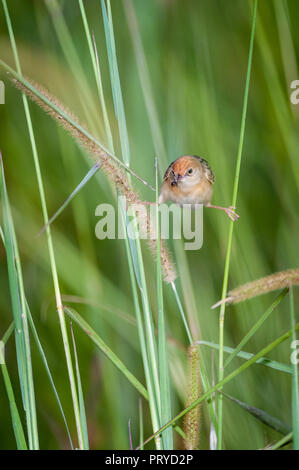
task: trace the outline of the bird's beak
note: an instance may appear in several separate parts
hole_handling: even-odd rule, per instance
[[[177,185],[179,181],[182,177],[180,174],[181,173],[176,173],[178,174],[174,174],[173,177],[171,184],[173,186],[177,186]]]

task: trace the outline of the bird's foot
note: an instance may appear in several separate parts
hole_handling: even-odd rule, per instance
[[[231,206],[227,207],[229,208],[224,208],[224,210],[228,216],[232,221],[236,221],[240,216],[235,212],[236,208],[237,207]]]
[[[156,205],[156,202],[146,201],[141,201],[140,204],[147,205]]]

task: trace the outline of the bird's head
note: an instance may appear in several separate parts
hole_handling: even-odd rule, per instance
[[[176,160],[173,164],[169,175],[171,184],[171,186],[191,186],[199,183],[200,177],[200,165],[196,158],[192,156],[182,156]]]

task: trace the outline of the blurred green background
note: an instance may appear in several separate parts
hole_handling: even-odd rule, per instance
[[[229,206],[232,195],[248,55],[253,1],[244,0],[134,0],[134,5],[146,58],[162,139],[156,134],[152,137],[126,14],[127,2],[111,1],[118,62],[131,148],[131,168],[153,185],[155,180],[154,163],[158,141],[160,171],[181,154],[197,154],[207,159],[215,173],[213,204]],[[276,271],[298,266],[299,107],[290,103],[290,82],[299,78],[297,67],[299,44],[299,6],[296,0],[259,1],[246,129],[237,205],[240,218],[235,225],[229,283],[230,288]],[[114,203],[114,197],[106,178],[99,172],[53,224],[53,238],[61,290],[67,302],[78,300],[73,304],[140,380],[144,380],[124,243],[116,240],[97,240],[94,233],[96,223],[95,208],[102,202]],[[1,70],[1,78],[5,83],[5,105],[0,106],[0,142],[21,257],[27,298],[69,423],[75,437],[73,412],[45,236],[37,237],[43,220],[31,149],[21,96]],[[85,122],[103,143],[107,145],[91,62],[77,1],[58,1],[82,68],[78,69],[72,58],[62,50],[48,6],[51,2],[9,0],[8,4],[24,75],[45,86]],[[104,449],[110,448],[125,449],[129,447],[128,422],[130,418],[135,445],[139,436],[138,396],[134,389],[94,346],[82,331],[74,325],[85,400],[91,448]],[[178,286],[194,334],[204,340],[218,342],[218,312],[210,308],[221,296],[229,220],[224,213],[206,209],[204,213],[204,242],[201,250],[184,252],[181,242],[169,243],[179,273]],[[34,104],[30,104],[45,187],[49,215],[53,214],[91,167],[91,162],[64,131]],[[277,417],[286,423],[291,424],[291,379],[289,375],[255,364],[224,388],[230,394]],[[32,349],[40,441],[41,448],[68,448],[68,441],[60,414],[37,350],[33,343]],[[186,335],[169,286],[165,285],[165,305],[169,343],[174,415],[184,407],[186,386]],[[226,449],[261,448],[282,437],[225,399],[223,436]],[[225,327],[225,345],[234,347],[275,298],[276,292],[227,308]],[[106,102],[115,134],[116,130],[100,1],[90,0],[85,5],[89,24],[96,37]],[[288,298],[286,298],[245,348],[255,353],[290,328]],[[0,246],[0,337],[12,320],[5,250]],[[15,448],[6,391],[0,378],[0,448]],[[6,346],[6,359],[20,412],[22,408],[18,379],[14,338]],[[15,68],[2,6],[0,12],[0,57]],[[155,265],[152,256],[145,247],[146,273],[154,316],[156,312]],[[209,448],[209,423],[203,406],[199,448]],[[271,352],[270,358],[290,364],[290,341]],[[132,182],[146,200],[153,200],[154,194],[137,181]],[[151,433],[149,413],[144,402],[145,437]],[[211,350],[202,348],[203,352],[211,378]],[[236,358],[228,370],[235,368],[243,362]],[[119,144],[115,155],[121,155]],[[295,306],[299,299],[295,291]]]

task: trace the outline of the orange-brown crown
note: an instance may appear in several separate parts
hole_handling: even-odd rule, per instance
[[[196,162],[196,157],[195,157],[187,155],[186,156],[182,156],[180,157],[174,162],[172,167],[175,173],[180,173],[182,176],[190,167],[190,166],[194,165],[194,162]]]

